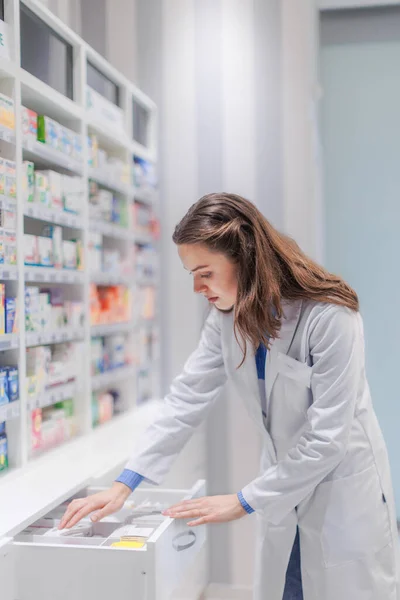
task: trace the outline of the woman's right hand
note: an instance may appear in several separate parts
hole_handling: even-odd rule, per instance
[[[75,499],[70,503],[57,529],[70,528],[77,524],[81,519],[92,513],[91,520],[96,522],[107,516],[116,512],[122,508],[127,498],[132,492],[129,487],[119,482],[114,482],[111,488],[83,498]]]

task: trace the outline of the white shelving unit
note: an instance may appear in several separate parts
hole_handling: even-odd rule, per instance
[[[135,360],[135,317],[126,322],[91,326],[90,303],[91,284],[106,286],[122,285],[134,292],[139,283],[135,279],[133,263],[131,275],[120,275],[115,272],[91,272],[89,264],[90,237],[92,233],[102,234],[106,249],[117,249],[130,257],[140,236],[135,235],[131,206],[137,201],[147,205],[157,212],[157,190],[138,188],[89,165],[89,134],[96,134],[99,148],[113,157],[133,166],[134,156],[157,165],[157,109],[154,103],[56,17],[38,0],[9,0],[5,4],[6,47],[0,48],[0,92],[14,99],[15,111],[15,131],[0,125],[0,156],[16,162],[17,182],[17,200],[0,194],[0,209],[17,211],[17,266],[0,264],[0,283],[6,283],[6,295],[19,298],[19,333],[0,336],[0,365],[18,365],[20,400],[0,406],[0,422],[7,421],[10,469],[0,473],[0,498],[9,490],[7,482],[34,472],[38,463],[42,464],[42,475],[46,478],[46,468],[41,458],[31,458],[30,443],[31,411],[74,397],[75,414],[79,429],[79,439],[66,444],[66,449],[76,444],[83,449],[85,440],[100,436],[98,429],[107,428],[107,436],[118,437],[124,415],[134,422],[136,412],[140,413],[135,392],[138,388],[139,365],[135,363],[91,377],[91,346],[93,337],[124,333]],[[73,98],[68,98],[22,68],[20,47],[21,9],[24,5],[73,49]],[[35,286],[44,288],[62,287],[66,298],[84,303],[84,324],[80,327],[72,327],[39,332],[24,331],[24,303],[26,286]],[[26,350],[37,346],[59,344],[76,341],[79,349],[79,370],[74,381],[48,389],[36,395],[29,395],[26,374]],[[82,209],[79,215],[26,201],[22,183],[23,161],[29,160],[40,170],[47,169],[82,178]],[[24,264],[24,233],[47,225],[54,224],[62,227],[69,241],[76,236],[83,242],[83,269],[78,271]],[[21,125],[21,106],[53,119],[81,136],[83,151],[82,160],[77,160],[43,143],[25,136]],[[107,112],[94,115],[92,107],[88,106],[88,62],[118,87],[120,128],[108,120]],[[89,208],[90,181],[96,182],[100,188],[113,192],[127,207],[128,227],[92,219]],[[94,431],[92,423],[92,392],[117,386],[121,395],[122,414]],[[134,139],[133,107],[135,102],[144,107],[148,116],[148,140],[145,147]],[[61,496],[82,483],[82,473],[75,478],[71,468],[71,477],[63,484]],[[46,461],[62,452],[62,447],[46,451]],[[147,237],[142,243],[152,243]],[[155,385],[153,397],[158,394]]]

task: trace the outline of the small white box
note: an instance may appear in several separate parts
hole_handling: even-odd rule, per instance
[[[28,234],[24,234],[24,263],[27,265],[37,265],[39,261],[38,256],[38,240],[37,236]]]
[[[53,252],[52,239],[47,237],[38,237],[38,248],[39,264],[42,266],[46,266],[48,267],[53,266]]]
[[[64,240],[62,243],[63,265],[65,269],[77,269],[77,250],[75,242],[69,241]]]

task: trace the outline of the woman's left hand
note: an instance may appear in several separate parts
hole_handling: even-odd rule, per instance
[[[178,519],[195,519],[187,523],[190,526],[196,526],[208,523],[221,523],[235,520],[244,517],[247,513],[241,504],[236,493],[230,495],[212,496],[183,501],[174,505],[162,513],[166,516]]]

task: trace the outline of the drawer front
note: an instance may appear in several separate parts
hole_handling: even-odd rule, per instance
[[[198,562],[196,571],[196,562],[199,555],[206,546],[207,526],[188,527],[185,520],[170,520],[164,531],[160,533],[154,542],[151,537],[148,545],[149,551],[154,554],[155,576],[153,581],[154,587],[154,597],[158,600],[169,600],[173,598],[173,594],[183,583],[189,570],[194,569],[193,578],[202,578],[197,571],[203,569],[201,561]],[[205,495],[205,482],[201,481],[187,494],[186,499],[201,497]]]
[[[147,570],[146,561],[146,552],[141,553],[127,550],[88,547],[39,545],[16,542],[15,546],[16,586],[15,600],[87,600],[91,599],[102,600],[109,600],[113,598],[124,598],[128,600],[148,600],[147,589],[148,578],[145,574]]]
[[[14,558],[14,554],[12,540],[8,539],[0,539],[0,590],[1,600],[15,600],[14,583],[15,578],[14,575],[15,571]]]

